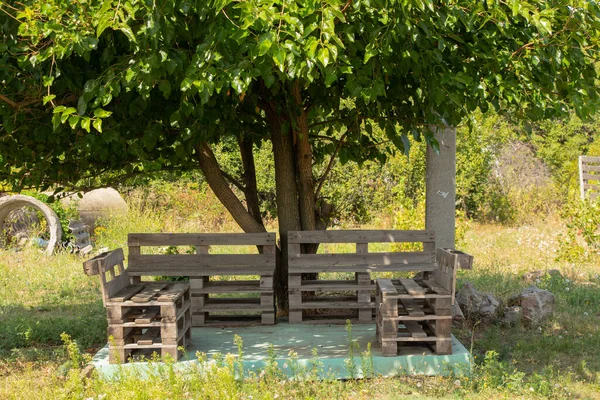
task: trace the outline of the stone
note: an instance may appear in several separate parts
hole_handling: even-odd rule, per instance
[[[478,318],[490,320],[494,319],[498,315],[498,310],[501,304],[499,300],[495,298],[492,294],[479,292],[470,282],[466,282],[457,294],[456,301],[464,313],[469,318]]]
[[[547,275],[561,277],[561,272],[557,269],[551,269],[547,270],[537,270],[528,272],[524,274],[523,273],[522,279],[526,281],[527,282],[534,282],[543,278]]]
[[[81,199],[80,199],[77,207],[81,220],[92,229],[96,226],[96,222],[100,217],[105,218],[110,218],[117,215],[121,215],[127,212],[127,204],[119,192],[112,188],[101,188],[85,193]]]
[[[510,306],[517,306],[521,307],[524,320],[527,322],[539,323],[553,315],[555,303],[555,296],[551,292],[533,286],[523,290],[523,291],[517,295],[510,298],[508,304]]]
[[[522,322],[523,317],[522,308],[519,306],[512,306],[504,308],[504,314],[502,322],[508,325],[516,325]]]
[[[454,326],[458,328],[464,327],[463,326],[465,318],[463,313],[457,301],[456,303],[456,300],[452,306],[453,327]]]

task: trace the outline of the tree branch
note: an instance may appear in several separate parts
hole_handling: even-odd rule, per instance
[[[34,104],[40,103],[44,100],[40,98],[30,99],[24,100],[18,103],[15,102],[4,95],[0,94],[0,99],[8,104],[15,109],[20,109],[28,106]],[[61,105],[77,100],[78,96],[71,94],[63,99],[54,103],[57,105]]]
[[[323,186],[326,177],[330,172],[333,166],[336,156],[340,149],[345,139],[349,132],[350,131],[346,131],[339,140],[335,150],[332,154],[327,167],[323,174],[318,180],[318,185],[315,194],[315,198],[318,198],[320,192]]]
[[[245,193],[245,188],[243,184],[238,180],[233,177],[233,176],[222,170],[221,171],[222,175],[232,184],[236,187],[241,191]]]

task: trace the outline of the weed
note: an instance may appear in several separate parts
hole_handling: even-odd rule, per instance
[[[352,333],[352,324],[350,320],[346,320],[347,342],[347,346],[348,356],[344,361],[348,375],[351,377],[349,378],[356,379],[358,370],[355,359],[355,353],[360,350],[358,344],[354,341]]]

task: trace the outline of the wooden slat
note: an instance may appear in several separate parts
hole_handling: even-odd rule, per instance
[[[356,298],[352,297],[336,297],[320,298],[316,297],[311,299],[308,301],[304,301],[299,305],[295,307],[302,309],[342,309],[346,308],[351,309],[370,309],[375,306],[375,302],[357,302]]]
[[[234,281],[213,281],[205,283],[203,288],[192,289],[191,294],[208,294],[231,293],[243,293],[250,292],[269,293],[273,291],[273,288],[261,288],[259,280],[238,280]]]
[[[360,284],[354,281],[346,280],[305,280],[300,283],[302,284],[297,289],[304,291],[314,291],[318,290],[329,291],[372,290],[376,289],[374,284],[364,285],[366,284]]]
[[[580,156],[580,158],[583,162],[600,163],[600,157],[594,156]]]
[[[406,315],[392,316],[385,316],[384,318],[387,320],[402,321],[400,322],[407,321],[420,321],[441,320],[445,320],[452,319],[452,315],[427,315],[422,316],[410,316]]]
[[[331,230],[327,231],[292,231],[288,232],[288,243],[376,243],[399,242],[428,242],[435,241],[435,233],[431,230]]]
[[[166,284],[154,285],[150,286],[146,284],[143,289],[130,299],[132,302],[139,303],[145,303],[153,300],[156,295],[167,285]]]
[[[390,279],[380,278],[382,279],[377,279],[377,285],[383,297],[386,297],[390,295],[394,295],[398,294],[397,290],[393,284],[391,279]]]
[[[424,338],[428,336],[419,323],[415,321],[403,321],[402,323],[406,328],[406,330],[410,333],[412,337],[417,338]]]
[[[204,306],[196,306],[192,303],[192,310],[194,313],[199,312],[212,312],[241,311],[272,311],[274,306],[269,306],[261,305],[259,298],[231,298],[217,299],[211,298],[206,302]]]
[[[408,315],[412,317],[416,317],[425,316],[425,313],[417,303],[412,299],[407,299],[401,298],[400,301]]]
[[[600,165],[595,165],[583,164],[582,167],[582,169],[584,173],[593,172],[600,172]]]
[[[148,255],[129,255],[129,269],[140,266],[147,267],[159,266],[167,271],[173,267],[173,269],[191,267],[199,268],[208,267],[223,267],[246,266],[275,266],[275,256],[271,254],[217,254],[213,255],[197,254],[180,254]]]
[[[289,260],[289,267],[302,266],[300,267],[317,266],[326,267],[331,266],[354,265],[360,266],[401,264],[409,265],[414,264],[426,263],[435,261],[435,253],[421,252],[386,252],[384,253],[378,253],[358,254],[350,253],[310,254],[290,255]]]
[[[191,277],[212,276],[239,275],[274,275],[274,266],[233,266],[229,267],[204,265],[202,266],[183,266],[177,265],[171,266],[167,266],[159,264],[149,266],[147,265],[130,265],[128,272],[130,276],[150,276],[154,275],[165,276],[187,276]]]
[[[189,289],[189,284],[185,283],[174,283],[170,284],[159,293],[156,301],[163,302],[168,302],[166,301],[174,302],[181,296],[182,296],[187,289]]]
[[[131,297],[135,295],[143,289],[143,285],[134,285],[126,287],[113,296],[108,299],[108,301],[113,302],[123,302],[130,299]]]
[[[439,285],[436,281],[430,280],[424,280],[423,283],[432,290],[436,293],[440,295],[449,296],[451,295],[451,292],[448,290]]]
[[[419,285],[412,279],[399,278],[398,280],[401,284],[411,296],[421,296],[425,294],[425,289],[423,288]]]
[[[600,181],[600,174],[595,174],[583,173],[582,176],[583,179],[587,181],[592,180],[596,181]],[[584,169],[585,171],[585,168]]]
[[[445,339],[439,339],[435,336],[431,336],[425,337],[424,338],[408,336],[404,337],[398,336],[400,337],[394,338],[382,338],[382,341],[385,342],[393,341],[398,342],[427,342],[432,341],[439,342],[437,341],[442,341]]]
[[[137,324],[149,324],[153,322],[159,313],[159,309],[148,309],[150,310],[145,310],[141,315],[136,318],[134,322]]]
[[[184,246],[189,245],[193,246],[206,245],[276,245],[276,233],[200,233],[132,233],[128,235],[128,244],[136,246]]]
[[[416,263],[414,264],[401,264],[379,265],[374,265],[370,266],[366,265],[353,265],[331,266],[289,266],[289,273],[308,273],[331,272],[388,272],[411,271],[435,271],[438,267],[436,263]]]

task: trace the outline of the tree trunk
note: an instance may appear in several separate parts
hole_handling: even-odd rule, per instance
[[[316,230],[315,188],[312,165],[313,158],[312,151],[312,147],[309,140],[309,134],[306,111],[305,111],[298,81],[293,84],[292,93],[295,103],[296,110],[294,117],[296,121],[295,131],[296,143],[296,162],[298,174],[299,208],[302,230]]]
[[[196,156],[201,170],[210,187],[220,201],[230,213],[236,222],[244,231],[249,233],[266,232],[265,228],[261,221],[257,221],[246,209],[235,194],[233,192],[223,176],[217,161],[208,143],[202,142],[196,148]]]
[[[299,194],[298,203],[302,230],[317,230],[316,215],[316,207],[315,188],[312,165],[313,161],[312,147],[309,138],[309,133],[307,117],[301,92],[299,82],[295,81],[292,87],[292,96],[294,100],[295,115],[290,117],[295,118],[296,158],[298,189]],[[302,253],[311,254],[317,253],[319,244],[304,244]],[[307,280],[317,280],[318,274],[312,273],[302,275],[302,279]],[[308,297],[314,297],[314,292],[307,292],[303,294]]]
[[[248,212],[258,223],[263,224],[260,211],[257,187],[255,164],[253,154],[253,143],[249,136],[245,135],[238,140],[240,149],[244,172],[243,173],[244,185],[245,187],[244,192],[246,200]]]
[[[283,129],[283,122],[273,101],[265,106],[265,111],[270,128],[275,164],[276,197],[280,239],[280,254],[275,284],[278,308],[283,311],[288,311],[288,284],[287,280],[288,270],[288,232],[301,230],[301,225],[298,204],[298,194],[296,184],[296,172],[292,133],[290,129]]]

